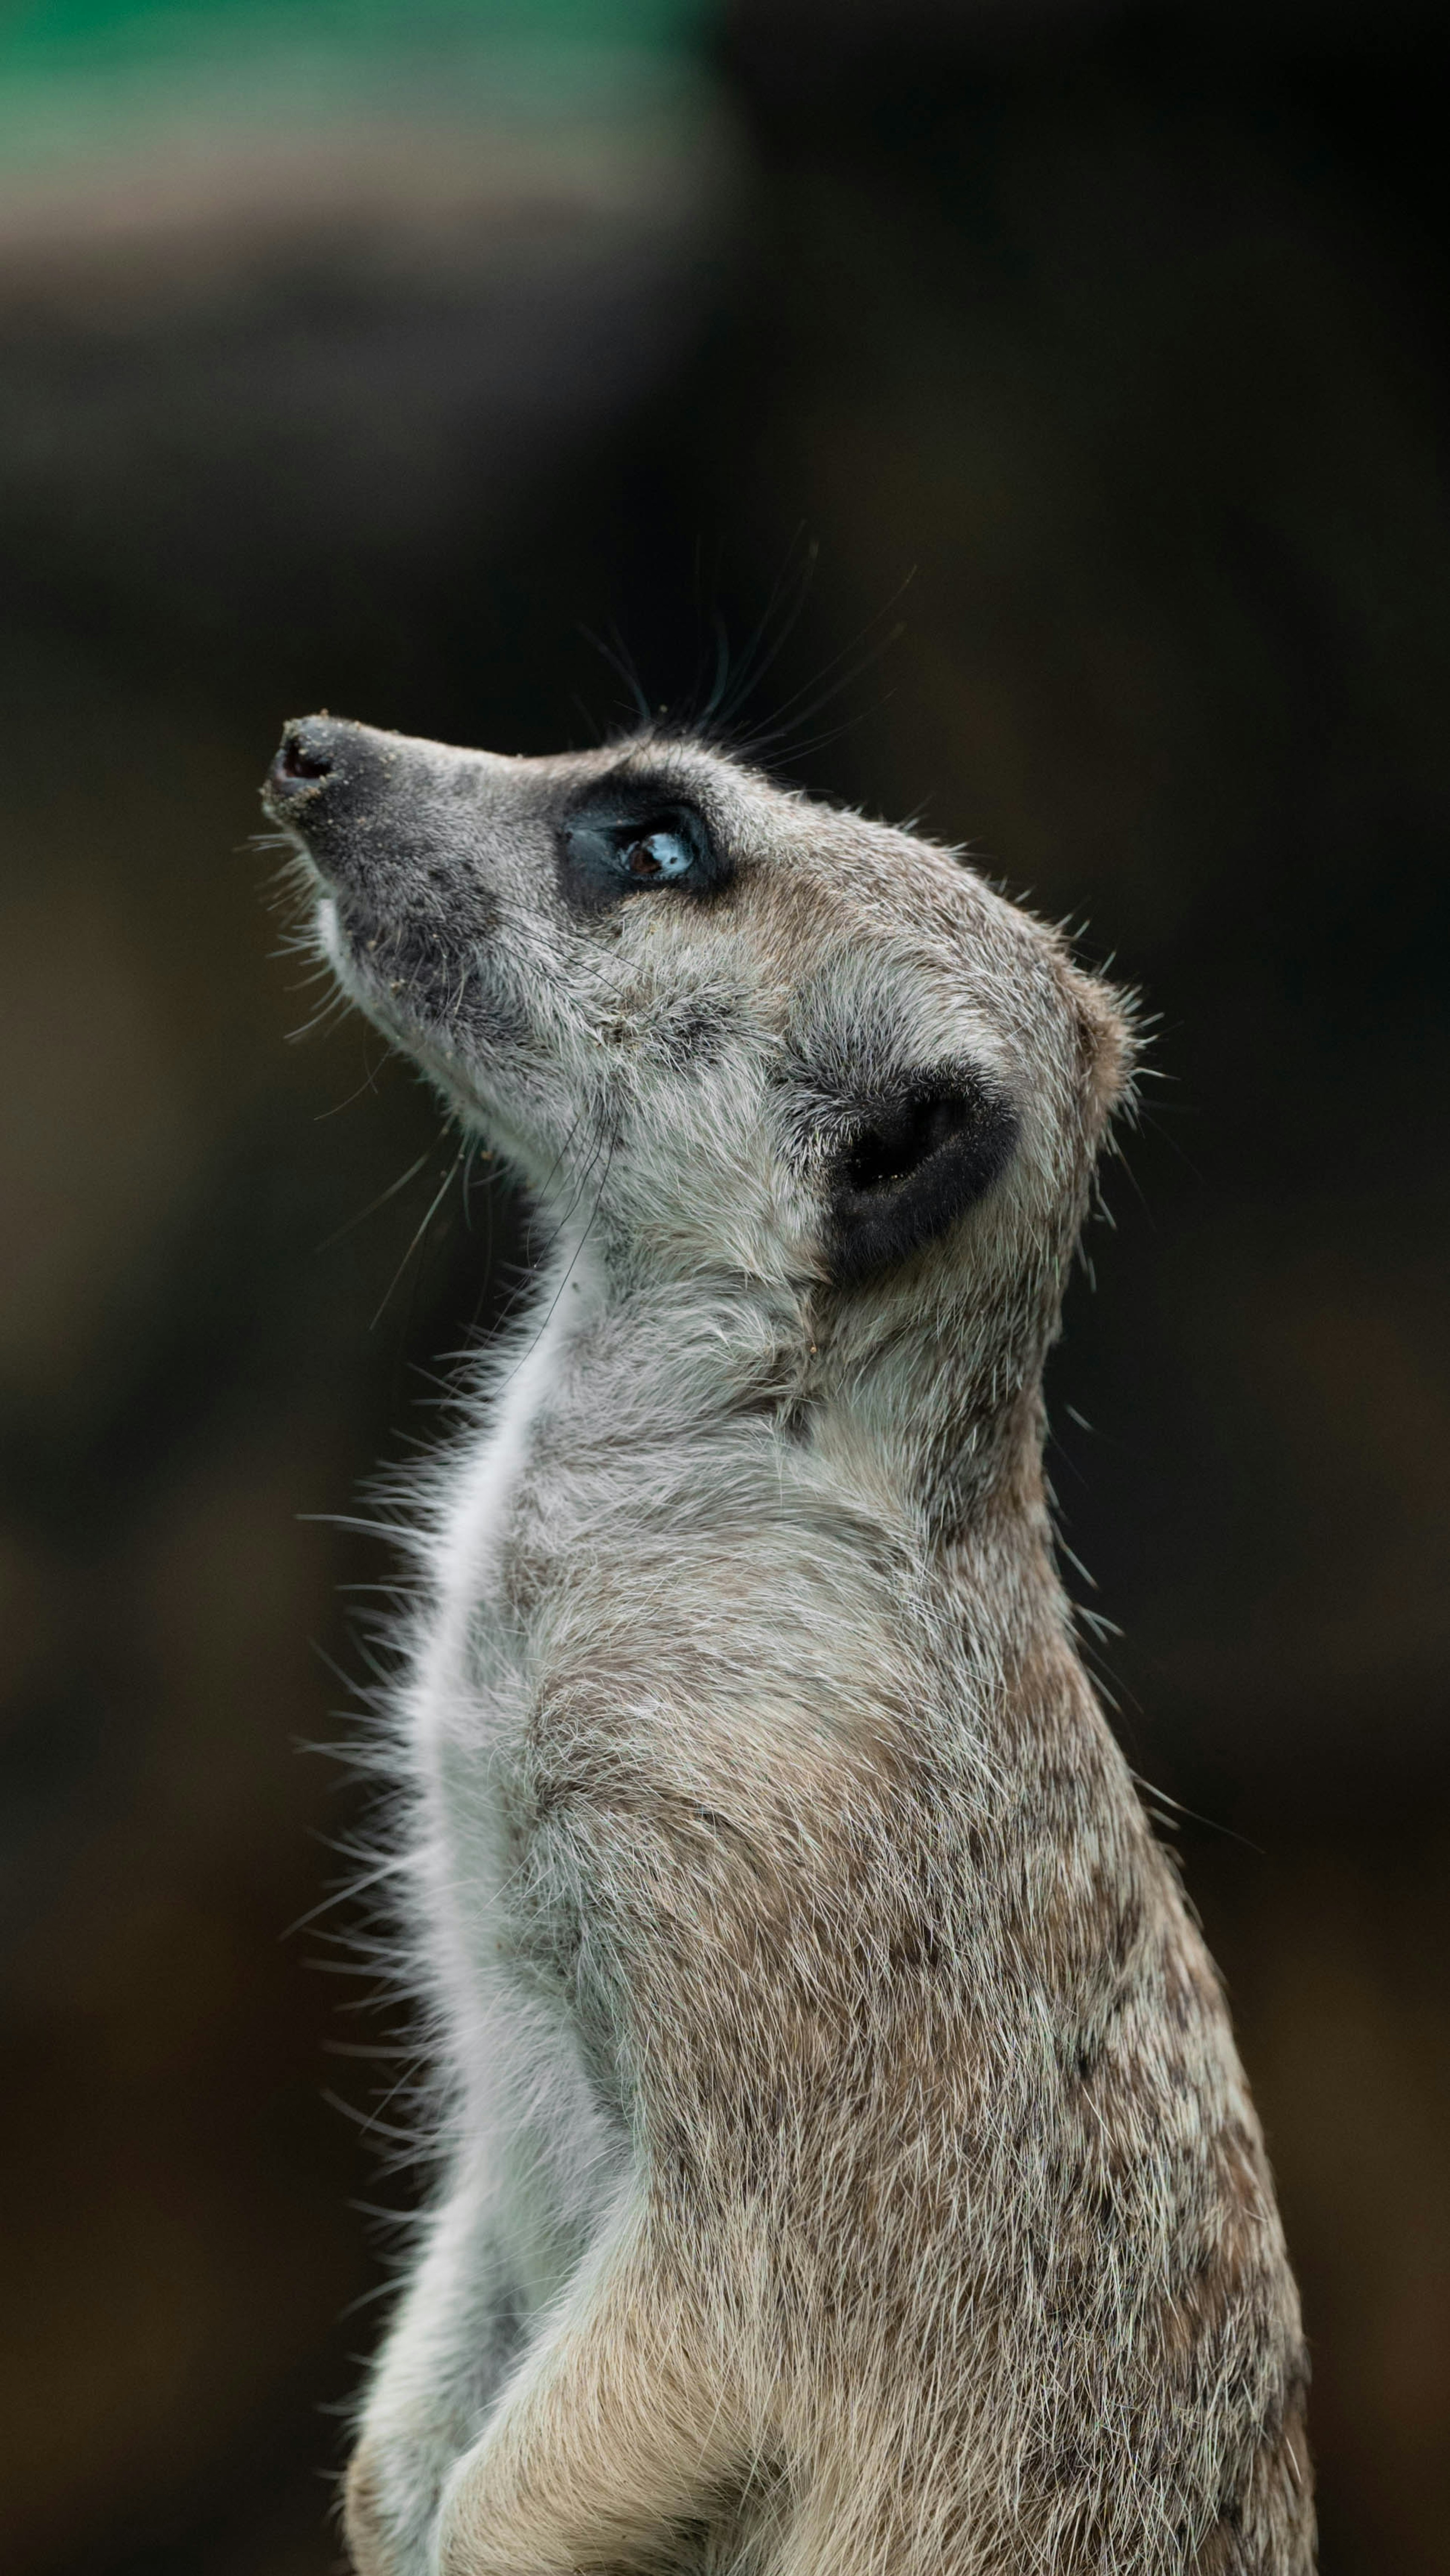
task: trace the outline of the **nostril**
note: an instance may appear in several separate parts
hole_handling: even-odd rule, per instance
[[[290,733],[284,740],[278,765],[284,777],[305,781],[319,780],[331,775],[333,764],[329,755],[309,745],[296,735]]]

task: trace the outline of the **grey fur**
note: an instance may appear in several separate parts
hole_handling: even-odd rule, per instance
[[[364,2576],[543,2576],[626,2567],[797,2576],[1301,2576],[1314,2562],[1300,2323],[1262,2147],[1216,1978],[1077,1657],[1043,1496],[1041,1372],[1109,1117],[1129,1086],[1131,1041],[1122,1000],[1075,968],[1062,942],[943,850],[782,790],[698,744],[646,742],[552,761],[505,760],[314,720],[290,729],[268,796],[320,884],[319,939],[345,987],[529,1185],[555,1243],[528,1327],[482,1368],[464,1431],[416,1498],[417,1608],[394,1727],[408,1912],[447,2078],[449,2177],[365,2398],[348,2533]],[[904,1098],[947,1065],[1010,1109],[1011,1156],[903,1259],[854,1283],[831,1230],[863,1103]],[[579,799],[646,778],[702,816],[724,884],[573,889],[567,854]]]

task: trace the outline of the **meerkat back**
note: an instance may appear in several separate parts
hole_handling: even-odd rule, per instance
[[[440,2067],[439,2188],[362,2406],[346,2519],[359,2576],[555,2576],[622,2569],[776,2576],[1304,2576],[1315,2563],[1301,2330],[1267,2165],[1216,1977],[1077,1656],[1044,1498],[1042,1374],[1101,1144],[1132,1080],[1125,1005],[949,852],[785,791],[698,740],[651,736],[560,759],[514,760],[312,717],[287,727],[266,804],[294,845],[320,948],[347,991],[530,1191],[549,1250],[531,1314],[504,1356],[479,1360],[462,1434],[417,1489],[415,1603],[394,1710],[399,1883]]]

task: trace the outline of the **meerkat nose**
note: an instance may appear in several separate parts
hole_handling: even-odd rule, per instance
[[[346,732],[347,727],[322,715],[288,721],[267,781],[272,792],[285,798],[298,795],[332,776],[338,764],[339,737]]]

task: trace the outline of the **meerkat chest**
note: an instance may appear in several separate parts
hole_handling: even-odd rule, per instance
[[[455,1854],[454,1883],[481,1898],[515,1873],[533,1822],[587,1779],[608,1778],[617,1792],[708,1802],[724,1811],[773,1772],[784,1795],[798,1775],[803,1799],[819,1794],[820,1763],[860,1747],[907,1700],[918,1714],[934,1687],[919,1601],[888,1531],[756,1429],[632,1447],[558,1439],[537,1422],[523,1439],[498,1435],[459,1491],[443,1538],[436,1624],[419,1671],[417,1739],[438,1833]]]

